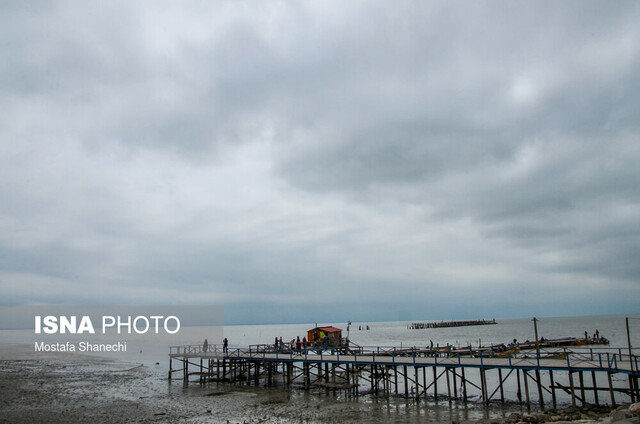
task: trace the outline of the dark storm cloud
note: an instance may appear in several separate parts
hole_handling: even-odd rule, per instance
[[[4,4],[0,16],[0,108],[0,282],[5,303],[51,302],[64,303],[154,302],[219,303],[227,306],[234,321],[248,322],[276,309],[273,320],[304,320],[330,311],[348,319],[341,310],[357,311],[367,319],[398,319],[429,311],[434,317],[446,315],[449,303],[458,302],[474,317],[505,304],[520,314],[537,313],[551,287],[560,299],[544,313],[580,313],[581,305],[606,305],[608,313],[626,308],[638,293],[640,233],[639,148],[640,31],[635,28],[640,11],[636,3],[558,2],[465,2],[350,4],[113,2],[97,5],[60,2]],[[476,299],[488,293],[485,308],[475,309]]]

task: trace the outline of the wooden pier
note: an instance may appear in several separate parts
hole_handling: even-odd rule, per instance
[[[201,345],[170,347],[170,380],[178,373],[186,383],[195,376],[199,382],[229,382],[238,384],[294,387],[344,393],[347,397],[366,394],[410,397],[415,399],[456,400],[485,403],[515,401],[529,405],[536,402],[543,410],[547,404],[555,407],[560,403],[583,404],[605,404],[613,406],[622,403],[640,401],[638,382],[640,376],[638,355],[625,353],[620,349],[589,348],[563,349],[552,356],[546,351],[503,357],[485,357],[481,351],[477,357],[457,354],[444,354],[423,349],[359,348],[346,354],[331,350],[319,350],[276,352],[264,345],[252,347],[230,349],[226,352],[215,345],[205,352]]]

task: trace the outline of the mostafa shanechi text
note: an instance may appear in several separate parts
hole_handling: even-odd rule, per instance
[[[37,352],[110,352],[127,352],[127,342],[107,343],[93,343],[85,342],[73,343],[69,342],[61,343],[55,343],[35,342],[34,350]]]

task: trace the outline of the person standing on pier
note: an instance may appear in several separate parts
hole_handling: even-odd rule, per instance
[[[204,353],[206,353],[208,349],[208,342],[206,338],[205,338],[202,349]]]
[[[228,339],[225,337],[223,341],[223,353],[228,353]]]

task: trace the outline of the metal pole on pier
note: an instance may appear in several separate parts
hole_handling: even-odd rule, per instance
[[[632,352],[630,337],[629,320],[628,316],[625,318],[626,324],[626,329],[628,345],[629,357],[629,359],[631,367],[631,371],[633,371]]]
[[[538,339],[537,322],[538,320],[535,316],[532,320],[534,324],[535,341],[536,345],[536,351],[538,359],[539,359],[540,355],[540,350],[539,346]]]
[[[626,327],[628,346],[629,357],[630,367],[631,374],[629,375],[630,389],[630,393],[631,401],[634,402],[636,401],[634,391],[637,390],[636,384],[634,384],[634,379],[632,350],[630,336],[629,322],[629,318],[627,316],[625,319],[626,323]]]

